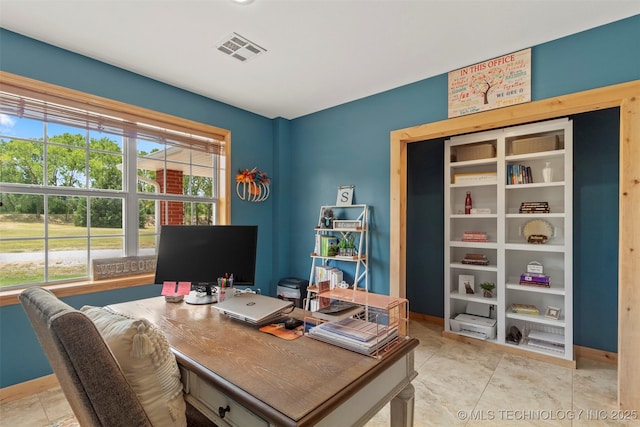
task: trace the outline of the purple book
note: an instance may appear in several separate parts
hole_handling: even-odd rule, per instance
[[[533,273],[523,273],[520,278],[521,282],[531,282],[549,284],[550,280],[549,281],[549,276],[543,274]]]

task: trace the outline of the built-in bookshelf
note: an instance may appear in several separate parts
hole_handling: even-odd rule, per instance
[[[566,118],[455,137],[445,142],[445,275],[445,334],[465,335],[552,357],[573,360],[572,189],[572,122]],[[496,334],[486,333],[488,326],[474,328],[473,317],[464,316],[464,322],[455,321],[456,316],[469,313],[473,316],[493,319]],[[495,283],[492,295],[485,296],[480,284]],[[536,307],[526,312],[524,306]]]

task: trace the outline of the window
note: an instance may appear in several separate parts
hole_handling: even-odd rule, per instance
[[[227,200],[229,178],[227,165],[229,133],[225,130],[14,76],[0,72],[0,270],[0,289],[30,285],[85,280],[90,277],[91,259],[154,254],[161,224],[225,224],[229,214]]]

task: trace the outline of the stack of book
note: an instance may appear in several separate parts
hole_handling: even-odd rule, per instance
[[[537,307],[533,305],[527,304],[521,304],[515,303],[511,305],[511,310],[513,313],[524,314],[535,315],[539,315],[539,311]]]
[[[544,274],[532,273],[522,273],[520,279],[520,285],[543,287],[550,288],[550,277]]]
[[[330,285],[330,289],[334,288],[343,281],[343,273],[340,269],[324,265],[320,266],[315,266],[315,283],[318,284],[322,282],[328,281]]]
[[[366,355],[372,355],[398,337],[398,331],[396,327],[389,327],[375,323],[355,318],[347,318],[342,320],[334,322],[327,322],[311,328],[308,333],[310,337],[354,351]]]
[[[533,183],[532,173],[530,167],[524,165],[514,164],[513,165],[509,164],[507,167],[507,185],[520,184],[524,184]]]
[[[519,213],[524,214],[550,213],[550,210],[548,202],[523,202],[520,206]]]
[[[462,241],[465,242],[487,242],[487,233],[485,232],[473,231],[465,231],[463,232]]]
[[[485,266],[489,265],[489,261],[484,254],[471,254],[467,253],[464,258],[461,262],[464,264],[477,265]]]

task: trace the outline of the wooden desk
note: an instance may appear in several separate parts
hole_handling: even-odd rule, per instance
[[[407,427],[413,425],[414,391],[411,381],[418,375],[414,369],[414,350],[419,342],[413,338],[405,338],[383,359],[368,357],[303,336],[290,342],[259,331],[257,327],[226,317],[208,305],[189,305],[185,303],[166,303],[163,297],[158,297],[108,306],[115,312],[145,318],[159,327],[167,337],[182,371],[186,398],[219,425],[260,426],[362,426],[391,400],[391,425]],[[225,409],[228,404],[230,409],[222,420],[218,414],[219,408]]]

